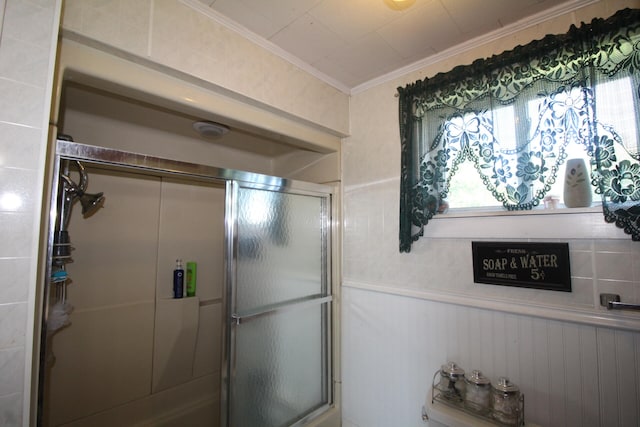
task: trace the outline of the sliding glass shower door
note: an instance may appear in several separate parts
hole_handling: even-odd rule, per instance
[[[332,402],[331,325],[330,244],[330,195],[270,187],[263,184],[242,184],[230,180],[227,185],[227,286],[225,298],[226,316],[225,345],[228,349],[223,376],[223,427],[275,427],[302,424],[328,409]]]

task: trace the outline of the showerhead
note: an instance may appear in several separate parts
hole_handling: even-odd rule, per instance
[[[85,218],[89,217],[95,213],[103,204],[105,200],[102,192],[93,194],[85,192],[88,182],[88,178],[84,167],[78,160],[76,163],[80,177],[78,185],[68,176],[61,172],[60,177],[63,181],[63,202],[61,208],[61,217],[60,230],[66,230],[68,225],[72,205],[78,199],[82,206],[82,213]]]
[[[86,193],[83,192],[81,196],[80,194],[79,200],[82,206],[82,213],[85,218],[89,217],[95,213],[104,204],[105,198],[102,192],[94,194]]]

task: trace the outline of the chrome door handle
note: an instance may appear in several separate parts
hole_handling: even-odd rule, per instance
[[[600,304],[610,310],[613,309],[621,309],[636,310],[640,310],[640,304],[634,304],[624,303],[620,302],[620,297],[618,294],[602,293],[600,296]]]

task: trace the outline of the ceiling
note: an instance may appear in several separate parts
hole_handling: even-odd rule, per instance
[[[418,0],[408,9],[401,11],[393,10],[382,0],[183,0],[183,2],[204,11],[223,24],[232,28],[346,93],[350,93],[362,86],[383,79],[390,74],[413,66],[418,69],[431,59],[447,57],[479,42],[507,34],[593,2],[596,0]]]

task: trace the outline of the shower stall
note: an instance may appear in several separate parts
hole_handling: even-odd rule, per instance
[[[53,167],[51,207],[48,242],[48,269],[45,289],[39,395],[39,424],[45,426],[233,426],[238,427],[307,425],[334,406],[332,243],[332,189],[328,186],[173,160],[57,139]],[[196,292],[194,297],[172,298],[172,272],[176,257],[198,263]],[[66,305],[65,319],[54,327],[56,303]],[[78,201],[86,214],[91,217],[84,220],[71,212]]]

